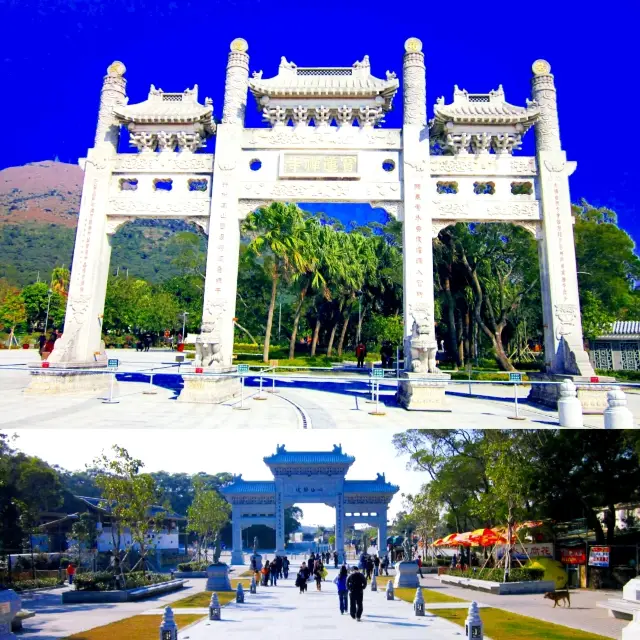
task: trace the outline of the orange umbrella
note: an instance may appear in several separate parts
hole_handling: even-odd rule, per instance
[[[440,538],[433,542],[433,546],[441,546],[443,542],[443,540],[444,539]]]
[[[455,541],[456,545],[468,547],[472,546],[472,542],[470,538],[473,532],[466,532],[457,536]]]
[[[469,537],[470,541],[475,544],[482,547],[492,546],[501,543],[506,543],[506,538],[495,531],[491,529],[479,529],[472,532]]]
[[[456,539],[459,534],[455,533],[446,536],[442,540],[442,546],[453,546],[457,543]]]

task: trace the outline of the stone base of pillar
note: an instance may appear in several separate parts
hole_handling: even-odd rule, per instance
[[[277,548],[274,553],[275,553],[275,555],[283,557],[284,556],[287,554],[286,550],[282,549],[278,550]]]
[[[418,564],[414,561],[402,561],[396,563],[395,566],[396,574],[394,582],[395,589],[399,587],[416,588],[420,586],[418,576]]]
[[[98,393],[109,391],[111,385],[112,373],[107,372],[105,368],[97,368],[93,371],[78,371],[73,368],[57,369],[38,368],[30,369],[30,383],[24,392],[28,394],[64,394],[87,393]],[[116,380],[113,385],[113,396],[117,396],[118,384]]]
[[[255,560],[255,566],[258,571],[260,571],[263,567],[262,558],[261,554],[255,553],[257,554],[252,554],[250,557],[250,563],[253,563]]]
[[[213,591],[217,592],[222,591],[233,591],[233,589],[229,577],[229,567],[224,563],[210,565],[207,569],[207,581],[205,589],[207,591]]]
[[[178,398],[178,402],[214,404],[218,404],[231,399],[239,395],[241,391],[241,384],[240,379],[236,376],[215,375],[208,376],[201,374],[183,374],[184,387]],[[235,367],[231,367],[219,370],[216,370],[216,374],[235,373],[236,371]]]
[[[244,565],[245,563],[244,559],[244,555],[242,551],[234,550],[233,550],[231,554],[231,565]]]
[[[445,392],[448,381],[452,378],[449,374],[439,373],[432,374],[424,373],[401,372],[397,398],[399,403],[407,410],[432,411],[451,411],[446,407],[445,398]]]
[[[614,377],[606,376],[599,376],[598,381],[602,386],[592,386],[591,377],[561,374],[531,373],[527,375],[532,383],[528,397],[528,401],[550,407],[557,410],[560,393],[560,383],[568,379],[576,385],[577,397],[581,404],[583,415],[590,415],[603,414],[608,405],[607,398],[607,392],[613,389],[616,381]]]

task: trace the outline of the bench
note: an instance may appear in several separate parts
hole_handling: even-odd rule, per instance
[[[632,620],[635,613],[640,611],[640,601],[633,601],[622,599],[608,599],[606,602],[597,602],[597,607],[608,609],[609,613],[609,616],[620,619]]]

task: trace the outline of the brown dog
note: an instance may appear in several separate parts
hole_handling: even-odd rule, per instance
[[[569,590],[560,590],[553,592],[548,592],[544,594],[544,599],[549,599],[554,601],[554,608],[557,606],[559,601],[566,601],[569,609],[571,605],[570,600],[570,595]]]

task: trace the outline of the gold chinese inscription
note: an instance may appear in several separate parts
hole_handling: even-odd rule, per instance
[[[358,168],[358,158],[357,154],[349,155],[345,154],[335,155],[303,154],[288,154],[284,154],[283,165],[284,174],[288,176],[304,176],[323,175],[356,176]]]

